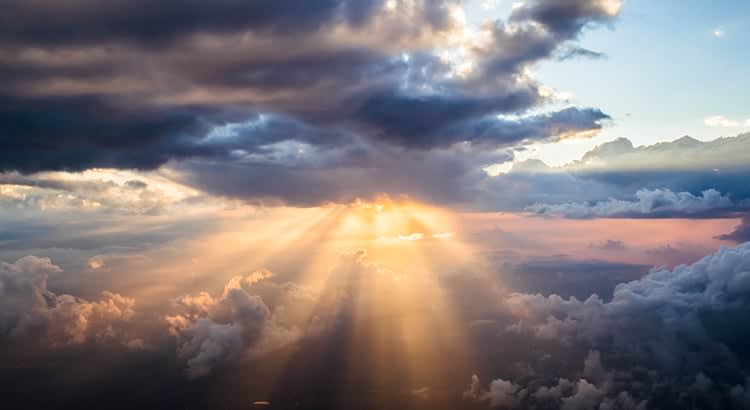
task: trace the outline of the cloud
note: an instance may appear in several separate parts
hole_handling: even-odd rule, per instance
[[[210,5],[199,2],[185,3],[169,0],[160,5],[158,12],[149,9],[147,1],[117,1],[106,5],[83,1],[64,7],[53,1],[44,1],[31,4],[21,1],[13,1],[7,5],[18,19],[3,19],[3,28],[0,32],[0,41],[6,45],[21,41],[41,45],[63,45],[71,43],[94,44],[102,40],[126,42],[141,46],[158,46],[170,41],[178,41],[181,37],[199,32],[212,33],[224,33],[248,29],[255,32],[300,33],[315,31],[322,25],[341,17],[349,24],[356,24],[367,18],[376,10],[377,1],[325,0],[312,0],[301,9],[289,1],[276,2],[260,1],[247,4],[233,0],[221,0]],[[79,27],[75,33],[71,33],[66,27]],[[57,17],[50,22],[51,15]]]
[[[742,127],[746,127],[750,126],[750,119],[744,121],[733,120],[721,115],[716,115],[704,119],[704,124],[711,127],[734,128]]]
[[[459,206],[471,204],[480,192],[481,182],[488,177],[479,165],[508,161],[514,154],[506,150],[487,150],[471,147],[454,147],[450,149],[437,149],[426,152],[390,147],[376,150],[363,146],[361,150],[342,148],[342,152],[331,151],[331,166],[320,165],[308,167],[303,164],[276,165],[270,164],[204,162],[187,162],[178,167],[180,181],[213,194],[276,203],[280,202],[307,206],[330,202],[351,203],[358,198],[373,199],[384,193],[400,193],[421,201]],[[355,155],[359,163],[352,163],[348,155]]]
[[[567,0],[563,2],[529,2],[513,11],[506,21],[494,20],[478,28],[465,23],[461,1],[313,0],[301,7],[294,1],[243,2],[223,0],[209,6],[200,2],[166,1],[157,8],[119,0],[106,6],[83,0],[63,7],[51,1],[8,3],[14,19],[2,19],[0,69],[6,80],[0,88],[0,123],[5,131],[0,139],[0,171],[28,173],[55,170],[78,171],[96,168],[153,170],[162,167],[179,170],[184,180],[202,186],[217,172],[233,171],[252,181],[236,191],[215,189],[228,196],[307,204],[353,197],[363,191],[409,194],[408,188],[426,183],[420,174],[412,179],[409,170],[421,166],[422,157],[437,162],[451,160],[466,170],[455,179],[472,178],[484,165],[467,158],[465,143],[473,145],[472,155],[481,158],[481,151],[507,149],[537,141],[555,141],[573,136],[586,137],[597,133],[609,117],[599,109],[567,106],[543,110],[550,99],[526,69],[573,46],[583,29],[613,22],[620,10],[619,0]],[[296,188],[319,183],[324,190],[302,194],[267,185],[270,176],[277,176]],[[395,162],[404,184],[391,187],[382,177]],[[359,180],[333,188],[341,174],[357,174]],[[382,160],[396,153],[392,162]]]
[[[615,388],[614,381],[615,374],[604,368],[600,360],[599,351],[591,350],[584,361],[581,377],[574,381],[564,378],[558,378],[553,385],[539,385],[540,380],[535,380],[535,384],[520,385],[508,380],[498,379],[491,381],[487,390],[482,388],[480,379],[476,375],[472,375],[472,381],[464,394],[464,398],[479,401],[487,401],[490,407],[504,409],[544,408],[557,408],[565,410],[607,410],[611,409],[628,410],[645,410],[649,404],[647,400],[636,400],[628,391],[619,391]]]
[[[33,256],[26,256],[11,264],[3,261],[0,265],[0,335],[16,338],[30,337],[41,338],[47,345],[54,346],[83,343],[89,341],[109,342],[114,341],[125,344],[132,342],[121,327],[135,316],[134,300],[108,291],[102,292],[99,300],[89,301],[66,294],[57,294],[47,289],[47,275],[62,271],[47,258],[40,258]]]
[[[55,214],[59,215],[77,213],[93,215],[144,216],[155,216],[191,201],[198,202],[199,194],[195,191],[136,174],[100,171],[79,174],[57,173],[40,173],[30,176],[13,173],[0,173],[0,206],[18,214],[37,216],[41,213]],[[126,176],[141,179],[125,179]],[[153,182],[150,186],[146,181]]]
[[[737,212],[747,207],[747,200],[740,204],[735,203],[728,197],[713,189],[703,191],[699,197],[687,192],[676,193],[666,189],[655,190],[638,190],[635,195],[638,201],[627,201],[612,199],[600,202],[556,204],[552,205],[540,203],[529,206],[525,210],[537,215],[556,216],[579,219],[596,218],[627,218],[648,217],[652,218],[701,217],[731,216],[733,212]]]
[[[689,217],[733,217],[746,209],[750,193],[744,180],[750,176],[750,168],[741,153],[750,148],[750,133],[704,142],[688,137],[683,137],[674,141],[636,147],[627,139],[621,138],[599,145],[583,155],[580,159],[559,167],[551,167],[536,159],[513,163],[511,171],[480,181],[482,195],[478,199],[484,209],[522,210],[527,208],[533,212],[550,213],[579,218],[606,217],[664,217],[670,215]],[[500,195],[511,191],[515,195]]]
[[[573,47],[563,51],[558,57],[559,60],[566,60],[576,58],[601,59],[607,59],[608,56],[604,53],[591,50],[579,47]]]
[[[210,373],[214,368],[231,359],[238,359],[243,353],[264,353],[281,347],[297,340],[301,335],[297,328],[284,328],[277,323],[272,312],[261,297],[257,295],[252,286],[271,277],[272,273],[268,271],[257,271],[244,276],[236,276],[230,279],[219,297],[214,297],[206,292],[179,297],[173,301],[178,313],[163,317],[169,325],[171,333],[176,337],[178,345],[178,356],[187,363],[187,374],[192,378],[204,376]]]
[[[687,399],[702,403],[725,403],[727,408],[737,408],[746,375],[743,363],[749,353],[741,341],[749,330],[736,321],[748,313],[750,286],[748,267],[750,263],[750,243],[732,248],[723,248],[691,265],[681,265],[672,270],[655,270],[641,279],[618,285],[611,301],[605,302],[595,295],[585,300],[526,294],[513,294],[505,302],[518,321],[506,331],[553,342],[599,351],[597,359],[610,368],[617,382],[604,389],[610,395],[626,392],[639,400],[647,400],[658,408],[660,402],[679,407]],[[592,401],[595,394],[591,386],[580,385]],[[588,371],[600,367],[587,364]],[[586,401],[586,396],[574,399]]]

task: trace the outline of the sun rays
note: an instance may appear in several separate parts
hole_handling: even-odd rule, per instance
[[[466,322],[458,316],[460,300],[454,300],[447,278],[469,271],[474,275],[481,270],[474,247],[464,239],[455,214],[429,205],[408,200],[383,197],[371,202],[358,201],[348,204],[333,204],[312,208],[254,208],[247,206],[226,211],[205,234],[182,240],[143,255],[158,266],[146,274],[128,279],[134,290],[127,293],[138,299],[140,309],[158,311],[176,297],[204,291],[219,298],[229,282],[265,269],[273,273],[245,286],[247,292],[262,297],[272,314],[269,318],[292,337],[265,353],[264,366],[271,366],[263,384],[266,395],[252,398],[258,400],[275,399],[284,394],[273,389],[290,384],[288,378],[310,369],[329,369],[327,377],[344,391],[364,391],[384,407],[388,407],[395,391],[411,400],[423,400],[447,384],[455,365],[468,366],[472,361],[466,337]],[[255,346],[247,346],[242,363],[254,366],[257,358]],[[271,287],[278,290],[275,296],[265,297]]]
[[[439,209],[411,201],[382,198],[372,202],[357,201],[346,205],[330,205],[307,209],[275,208],[225,222],[212,233],[190,243],[192,258],[175,259],[160,270],[177,283],[188,278],[186,286],[219,292],[231,275],[244,274],[261,269],[271,269],[275,283],[290,283],[314,295],[315,301],[310,307],[297,312],[295,327],[305,336],[315,337],[323,333],[336,342],[328,348],[332,356],[342,356],[329,365],[338,368],[340,382],[351,388],[363,388],[375,395],[393,389],[384,387],[396,382],[403,389],[418,391],[420,398],[429,393],[429,387],[439,384],[446,371],[445,362],[467,363],[469,353],[463,337],[464,330],[455,316],[454,303],[441,280],[444,275],[453,274],[473,257],[471,247],[462,242],[452,215]],[[276,378],[283,379],[287,368],[300,365],[293,351],[278,353]],[[272,304],[286,309],[298,302],[293,296],[286,294]]]

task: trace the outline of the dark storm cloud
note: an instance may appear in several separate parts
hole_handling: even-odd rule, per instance
[[[91,95],[38,98],[0,98],[0,149],[0,171],[36,172],[50,169],[76,171],[99,167],[154,169],[171,159],[198,157],[228,159],[234,150],[242,150],[246,153],[263,153],[263,146],[287,140],[294,139],[323,147],[342,142],[341,134],[310,127],[296,121],[276,116],[259,116],[251,112],[242,112],[227,108],[203,106],[166,106],[135,104],[131,101],[107,99]],[[238,126],[225,138],[208,139],[212,130],[234,123],[240,119],[246,120],[245,126]]]
[[[123,337],[121,326],[132,319],[135,314],[134,307],[134,300],[111,292],[103,292],[100,300],[90,302],[70,295],[52,293],[47,287],[48,275],[61,272],[60,268],[52,263],[50,259],[27,256],[12,263],[0,262],[0,306],[2,310],[0,317],[0,338],[5,337],[23,338],[31,336],[49,345],[81,344],[90,339],[114,339]],[[123,339],[122,343],[127,344],[128,339]]]
[[[513,112],[533,105],[538,97],[527,92],[519,92],[499,99],[460,98],[443,96],[413,97],[390,94],[374,96],[367,100],[355,116],[367,126],[374,128],[379,138],[405,147],[418,148],[446,147],[459,142],[467,141],[475,144],[491,146],[510,146],[528,141],[541,141],[579,132],[599,130],[603,121],[611,118],[597,109],[582,109],[571,107],[558,111],[517,119],[505,119],[487,116],[487,112]]]
[[[491,150],[510,148],[536,141],[552,141],[577,133],[587,135],[600,129],[607,116],[599,110],[573,107],[539,115],[528,114],[549,100],[540,93],[540,85],[525,75],[524,69],[554,55],[558,49],[569,47],[584,27],[613,20],[619,11],[607,8],[602,0],[568,1],[557,19],[549,17],[556,11],[543,11],[544,2],[530,3],[505,22],[495,21],[490,44],[462,44],[477,69],[458,75],[453,64],[438,56],[438,51],[457,46],[446,42],[465,29],[453,12],[460,2],[435,0],[385,2],[373,0],[253,1],[223,0],[215,2],[169,0],[161,2],[76,0],[64,3],[48,1],[12,1],[4,5],[6,11],[0,19],[0,71],[6,80],[0,87],[0,170],[28,173],[49,170],[79,171],[95,167],[155,169],[172,160],[195,160],[202,165],[181,167],[188,181],[207,181],[211,176],[189,175],[207,169],[235,169],[253,182],[273,174],[305,194],[260,186],[256,192],[250,184],[233,191],[221,189],[226,196],[273,197],[282,201],[309,203],[354,196],[355,191],[402,193],[425,182],[426,171],[401,184],[382,183],[394,173],[407,180],[420,163],[399,165],[400,173],[387,168],[404,161],[425,160],[427,169],[434,171],[447,162],[455,173],[442,172],[449,181],[477,180],[484,159],[456,151],[450,160],[452,146],[466,142]],[[354,174],[359,185],[376,181],[372,188],[346,191],[355,185],[320,179],[347,173]],[[400,154],[397,161],[376,162],[394,152],[394,145],[425,153]],[[464,189],[473,192],[483,189],[474,185]],[[306,188],[319,183],[321,190]],[[326,196],[333,189],[342,194]]]
[[[482,116],[490,112],[514,111],[531,106],[537,96],[526,94],[520,94],[494,99],[484,99],[443,96],[430,96],[422,97],[391,94],[373,96],[366,101],[357,114],[357,119],[379,130],[380,138],[392,141],[404,146],[427,148],[439,145],[448,145],[463,140],[472,141],[471,136],[465,136],[454,132],[448,135],[448,139],[442,139],[437,136],[446,128],[459,122]]]
[[[459,129],[467,134],[466,139],[473,142],[482,143],[503,143],[507,144],[520,143],[527,141],[551,141],[564,138],[568,135],[599,130],[602,126],[602,122],[611,119],[608,115],[597,109],[583,109],[570,107],[565,109],[518,119],[508,119],[486,118],[477,121],[464,123]]]
[[[89,0],[78,0],[62,3],[55,1],[13,1],[3,3],[6,12],[0,20],[0,42],[7,44],[64,45],[75,43],[93,44],[112,41],[132,42],[142,46],[158,44],[196,33],[225,33],[249,29],[255,31],[268,31],[284,33],[300,33],[316,30],[333,19],[342,18],[353,24],[360,24],[373,12],[378,2],[373,0],[356,1],[348,0],[313,0],[300,3],[296,1],[260,0],[249,1],[237,0],[223,0],[208,2],[197,0],[182,1],[176,0],[161,1],[157,4],[147,1],[118,0],[105,2]]]
[[[198,107],[161,107],[130,103],[126,101],[113,101],[95,96],[82,95],[38,98],[0,96],[0,170],[30,172],[53,169],[77,171],[97,167],[113,167],[153,169],[170,159],[195,155],[201,152],[211,155],[211,147],[199,148],[195,136],[209,131],[212,124],[221,125],[222,114],[214,109],[202,109]]]

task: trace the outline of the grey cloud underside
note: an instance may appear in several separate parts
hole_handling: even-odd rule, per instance
[[[21,41],[41,45],[63,45],[73,43],[97,44],[103,40],[134,43],[142,46],[157,45],[179,40],[182,36],[198,33],[226,33],[250,28],[254,31],[267,31],[285,33],[302,33],[317,30],[324,24],[336,19],[341,19],[351,24],[359,24],[370,16],[378,2],[370,0],[361,1],[345,0],[311,0],[301,4],[296,2],[264,0],[248,2],[240,0],[221,0],[212,2],[167,0],[155,5],[151,2],[119,0],[104,3],[90,0],[78,0],[64,4],[53,1],[9,1],[4,5],[8,11],[0,21],[0,43],[14,45]],[[439,25],[440,19],[433,22]]]
[[[79,171],[95,167],[155,169],[173,160],[199,159],[202,165],[185,173],[197,173],[212,164],[218,169],[229,166],[251,179],[264,178],[268,166],[299,185],[311,182],[286,171],[293,167],[299,176],[327,167],[330,174],[349,172],[365,152],[392,155],[395,146],[403,148],[397,162],[413,161],[418,155],[408,151],[423,151],[429,163],[433,149],[447,150],[465,141],[482,150],[514,147],[536,141],[553,141],[567,134],[599,130],[609,117],[598,109],[571,107],[533,116],[524,115],[546,103],[535,81],[522,78],[523,68],[556,56],[560,48],[570,47],[585,27],[609,22],[616,17],[597,0],[566,0],[559,18],[551,18],[544,1],[513,11],[507,22],[495,21],[492,44],[470,50],[478,68],[467,76],[452,75],[453,68],[432,51],[445,46],[445,39],[458,23],[450,16],[454,1],[396,2],[397,12],[389,12],[385,2],[332,0],[247,2],[233,0],[148,3],[118,1],[105,3],[79,0],[70,3],[10,1],[0,25],[0,72],[6,80],[0,87],[0,170],[28,173],[49,170]],[[356,173],[368,174],[373,169],[375,182],[385,165],[368,162],[356,166]],[[320,203],[320,198],[294,198],[286,191],[273,193],[281,201]],[[210,138],[215,128],[237,127],[230,138]],[[289,145],[304,144],[306,155],[289,157]],[[245,187],[230,196],[265,196],[268,192],[253,192]],[[465,168],[470,168],[470,157],[458,152]],[[373,185],[370,191],[391,191],[390,187]],[[521,118],[514,120],[497,117],[503,113]],[[205,180],[209,177],[197,175],[187,179]]]
[[[298,166],[294,165],[226,163],[189,161],[179,165],[178,169],[186,169],[182,181],[213,194],[271,201],[280,199],[294,204],[313,205],[329,202],[350,202],[358,198],[373,198],[384,193],[407,193],[410,197],[437,203],[471,207],[473,199],[482,194],[480,184],[489,177],[477,165],[512,160],[512,152],[502,150],[495,152],[436,150],[429,152],[404,150],[400,148],[389,148],[375,151],[364,147],[354,153],[346,152],[326,158],[335,168],[323,163],[317,166]],[[359,158],[358,164],[348,160],[351,156]]]

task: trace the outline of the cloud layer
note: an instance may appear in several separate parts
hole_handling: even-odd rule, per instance
[[[551,167],[538,160],[517,161],[509,172],[484,181],[484,201],[489,202],[488,207],[519,210],[523,209],[540,214],[552,214],[576,218],[611,217],[734,217],[747,210],[750,191],[744,182],[750,175],[750,168],[744,154],[750,146],[750,133],[703,142],[686,136],[674,141],[636,147],[627,139],[621,138],[598,146],[583,155],[580,160],[558,167]],[[513,191],[514,196],[504,197],[498,193]]]
[[[649,408],[670,408],[691,402],[710,408],[743,408],[749,404],[744,395],[747,374],[744,365],[748,353],[741,341],[749,330],[735,321],[747,314],[750,291],[748,269],[750,261],[750,243],[733,248],[723,248],[691,265],[682,265],[672,271],[656,269],[642,279],[618,285],[611,301],[605,302],[595,295],[585,300],[526,294],[511,295],[505,302],[518,320],[505,331],[590,350],[579,380],[573,384],[561,379],[554,385],[531,388],[527,381],[523,388],[507,381],[494,382],[483,396],[491,400],[512,400],[510,408],[546,400],[554,389],[567,389],[568,393],[555,393],[554,400],[563,408],[596,408],[618,398],[627,396],[634,405],[647,400]],[[590,403],[579,407],[571,403],[582,401]]]
[[[581,219],[590,218],[628,218],[649,217],[653,218],[662,217],[670,218],[679,217],[704,217],[731,216],[733,211],[738,211],[748,207],[734,203],[728,196],[724,196],[716,190],[711,189],[703,191],[699,197],[687,192],[675,193],[669,190],[661,189],[654,190],[640,190],[636,192],[637,201],[626,201],[611,199],[606,201],[590,203],[570,203],[551,205],[538,203],[524,209],[537,215],[558,216]]]

